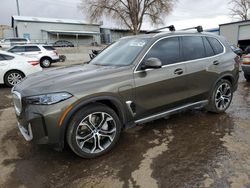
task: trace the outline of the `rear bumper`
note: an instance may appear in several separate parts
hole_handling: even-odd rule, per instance
[[[57,59],[52,59],[52,63],[56,63],[61,61],[60,60],[59,58]]]

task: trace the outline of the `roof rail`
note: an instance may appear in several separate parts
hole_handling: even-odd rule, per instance
[[[183,29],[182,28],[183,32],[185,30],[196,29],[199,33],[203,32],[203,27],[201,26],[196,26],[198,27],[194,27]]]
[[[166,28],[170,29],[168,30],[172,32],[176,30],[175,29],[174,25],[169,25],[171,26],[168,26],[156,29],[145,32],[147,33],[145,34],[154,33],[163,29],[168,29]]]

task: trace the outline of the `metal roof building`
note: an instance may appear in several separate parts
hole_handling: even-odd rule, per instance
[[[58,40],[66,40],[71,42],[76,45],[80,44],[81,45],[89,45],[93,43],[100,44],[100,24],[94,24],[86,23],[80,20],[63,19],[51,18],[36,17],[16,16],[12,16],[12,28],[14,29],[14,33],[15,37],[22,37],[27,38],[31,40],[31,42],[40,43],[52,43]]]
[[[246,20],[246,21],[233,22],[219,25],[220,31],[220,35],[225,36],[229,42],[230,43],[235,45],[239,45],[240,47],[244,49],[245,47],[250,45],[250,20]]]

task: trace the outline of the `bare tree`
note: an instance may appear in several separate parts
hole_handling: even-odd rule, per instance
[[[250,7],[250,0],[232,0],[228,3],[233,7],[231,9],[230,7],[231,13],[231,15],[234,17],[239,17],[243,20],[247,20],[250,19],[249,15]]]
[[[87,10],[89,17],[92,21],[96,21],[103,16],[103,15],[119,21],[133,32],[133,34],[137,34],[140,30],[144,19],[148,19],[151,23],[156,24],[163,23],[164,16],[168,15],[171,11],[174,4],[175,0],[81,0],[80,7],[83,11]]]

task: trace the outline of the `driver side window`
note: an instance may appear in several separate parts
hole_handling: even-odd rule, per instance
[[[179,37],[171,37],[169,38],[163,39],[159,41],[152,47],[144,58],[142,62],[144,62],[149,58],[157,58],[161,60],[163,66],[166,65],[173,64],[179,62],[180,62],[180,46]]]

